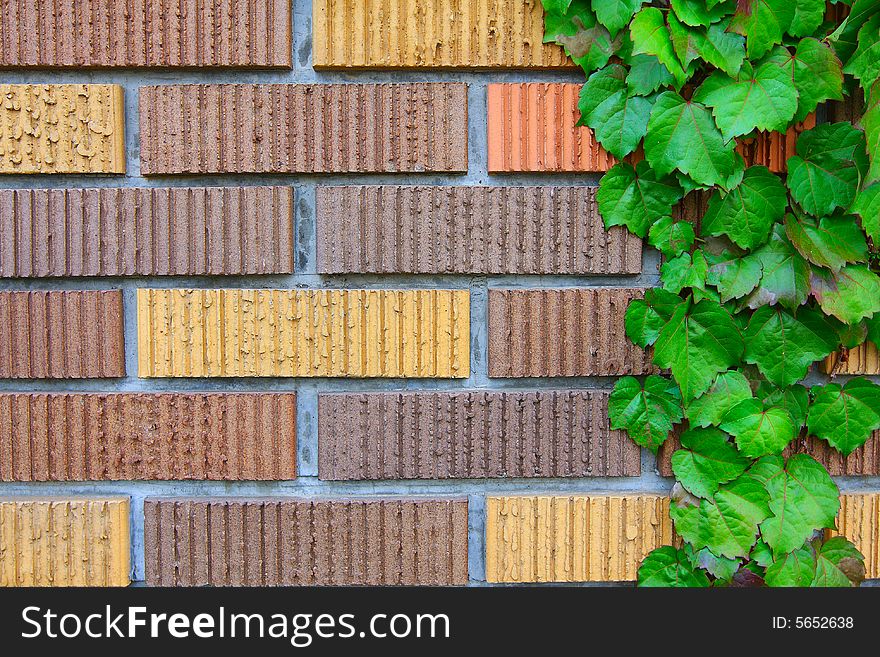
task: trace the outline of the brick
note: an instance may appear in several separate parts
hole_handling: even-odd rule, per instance
[[[0,27],[4,36],[0,50],[0,67],[40,66],[45,67],[216,67],[220,66],[291,67],[291,1],[285,0],[108,0],[4,0]]]
[[[466,499],[359,499],[313,500],[282,498],[246,499],[146,499],[145,504],[144,546],[147,584],[157,586],[430,585],[465,584],[468,579],[468,505]]]
[[[873,476],[880,475],[880,430],[870,436],[864,445],[856,449],[846,457],[823,440],[813,437],[795,440],[783,453],[786,458],[795,453],[807,453],[822,464],[832,476]],[[659,450],[657,462],[658,470],[662,476],[673,476],[671,465],[671,455],[682,446],[677,436],[673,435]]]
[[[625,312],[631,300],[642,297],[642,290],[634,288],[574,288],[570,289],[489,289],[489,377],[504,377],[604,376],[608,375],[643,374],[654,371],[647,353],[627,340],[624,325]]]
[[[353,186],[320,187],[316,190],[318,271],[322,273],[421,273],[638,274],[642,265],[642,242],[620,226],[606,232],[596,204],[595,189],[584,187]]]
[[[490,582],[518,583],[523,582],[566,582],[631,581],[636,579],[638,566],[644,557],[655,548],[673,543],[672,521],[669,516],[669,499],[664,496],[645,494],[641,495],[605,495],[488,497],[486,513],[486,579]]]
[[[478,391],[437,393],[319,394],[319,478],[328,480],[446,479],[457,478],[636,476],[640,474],[640,449],[622,432],[609,429],[606,391],[567,390],[539,392],[500,392]]]
[[[840,352],[834,353],[824,360],[821,366],[822,371],[827,374],[866,375],[880,375],[880,350],[871,342],[867,342],[855,348],[847,350],[844,358]]]
[[[419,83],[411,84],[231,84],[145,86],[140,88],[140,123],[141,171],[144,175],[228,173],[461,172],[467,171],[467,85],[455,83]]]
[[[0,587],[86,587],[127,586],[130,582],[130,560],[129,497],[111,497],[107,498],[0,498]]]
[[[463,290],[175,290],[138,289],[138,335],[139,375],[143,377],[206,377],[263,376],[398,377],[465,378],[469,377],[469,291]]]
[[[363,67],[396,68],[565,68],[574,66],[560,47],[544,43],[543,7],[540,2],[516,0],[487,0],[477,3],[460,2],[456,0],[425,0],[401,3],[397,0],[315,0],[313,4],[313,64],[315,68],[348,68]]]
[[[288,480],[296,477],[296,398],[294,394],[136,393],[17,393],[0,395],[0,481],[217,480]]]
[[[30,379],[105,378],[125,376],[122,295],[120,290],[105,291],[0,291],[0,379]]]
[[[617,161],[601,147],[588,127],[576,125],[580,119],[578,104],[581,83],[515,83],[515,84],[488,84],[488,168],[490,173],[521,172],[605,172]]]
[[[815,114],[811,114],[802,122],[793,126],[784,134],[776,132],[767,133],[759,132],[755,137],[748,139],[742,138],[737,145],[737,152],[741,154],[745,160],[747,166],[762,165],[767,167],[775,173],[786,173],[788,158],[796,154],[796,142],[801,133],[812,128],[816,125]]]
[[[125,173],[125,154],[123,88],[117,85],[81,84],[0,84],[3,106],[0,110],[0,174]]]
[[[197,188],[0,189],[0,276],[20,278],[78,276],[227,275],[293,273],[293,193],[290,187],[217,187]]]
[[[837,531],[830,531],[830,535],[842,535],[851,541],[865,557],[865,563],[868,579],[875,579],[880,578],[880,493],[858,493],[841,495],[841,506],[837,519]]]

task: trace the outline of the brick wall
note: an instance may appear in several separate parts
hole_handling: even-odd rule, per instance
[[[595,205],[594,186],[613,161],[576,122],[577,73],[557,48],[541,44],[542,16],[539,0],[397,2],[385,0],[131,0],[127,17],[113,3],[10,0],[0,19],[0,93],[0,445],[0,585],[126,584],[131,579],[164,585],[371,584],[628,581],[645,552],[670,540],[666,468],[607,425],[607,395],[617,376],[651,372],[650,360],[626,342],[621,321],[627,302],[658,280],[658,255],[621,230],[605,231]],[[864,549],[872,577],[878,577],[878,474],[873,447],[838,469],[846,499],[840,529]],[[793,136],[742,144],[743,155],[781,171]],[[874,352],[851,357],[847,369],[877,372]]]

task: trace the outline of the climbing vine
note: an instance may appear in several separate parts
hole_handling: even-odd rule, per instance
[[[597,199],[606,227],[623,226],[663,253],[659,284],[629,306],[625,322],[628,339],[651,351],[660,375],[621,378],[610,397],[612,428],[623,429],[638,444],[655,452],[674,435],[681,445],[670,457],[675,479],[670,512],[682,547],[663,546],[644,558],[638,573],[640,586],[853,586],[865,578],[864,557],[845,537],[826,538],[839,510],[839,490],[825,468],[802,448],[810,436],[847,455],[861,446],[880,425],[880,387],[863,376],[838,383],[807,376],[815,363],[838,351],[839,359],[866,340],[880,345],[880,80],[880,0],[666,0],[544,0],[546,41],[559,43],[588,76],[580,95],[581,123],[589,126],[602,146],[620,161],[601,178]],[[799,135],[783,176],[761,165],[747,166],[737,147],[763,132],[783,132],[808,118],[822,103],[847,97],[862,111],[855,123],[821,123]],[[702,207],[697,217],[682,216],[675,206]]]

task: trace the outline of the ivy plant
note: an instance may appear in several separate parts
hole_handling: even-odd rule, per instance
[[[846,455],[859,448],[880,425],[880,386],[863,376],[839,383],[808,375],[816,362],[869,341],[880,344],[880,1],[872,0],[710,0],[544,0],[546,41],[560,44],[587,75],[580,96],[581,121],[619,162],[601,178],[597,199],[606,227],[623,226],[663,253],[659,284],[629,306],[625,323],[628,339],[651,352],[659,375],[620,378],[610,398],[610,424],[655,453],[674,435],[681,445],[670,457],[675,478],[670,511],[679,541],[650,553],[638,569],[640,586],[854,586],[865,578],[864,557],[845,537],[827,538],[839,510],[839,490],[824,466],[802,449],[811,436]],[[827,101],[842,101],[847,95],[862,112],[856,123],[821,123],[800,134],[783,173],[746,163],[737,146],[763,133],[789,131]],[[676,208],[688,196],[701,197],[687,206],[706,208],[702,216],[687,216]]]

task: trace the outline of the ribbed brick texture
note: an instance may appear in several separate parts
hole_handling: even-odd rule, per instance
[[[796,154],[796,142],[801,133],[816,126],[815,114],[811,114],[803,122],[791,127],[785,134],[774,132],[767,133],[759,132],[756,137],[749,139],[741,139],[737,146],[737,150],[744,158],[747,166],[762,165],[777,173],[786,173],[788,158]]]
[[[36,498],[0,498],[0,587],[128,586],[129,582],[130,558],[129,499],[125,497],[84,499]]]
[[[102,67],[147,66],[173,67],[230,66],[291,66],[291,0],[39,0],[4,0],[0,14],[0,32],[3,36],[0,51],[0,66]]]
[[[327,480],[445,479],[454,478],[632,476],[640,475],[640,450],[622,431],[610,431],[607,412],[608,393],[586,390],[536,392],[498,392],[476,391],[449,393],[320,394],[319,399],[319,478]]]
[[[138,291],[138,341],[139,375],[143,377],[321,376],[466,378],[469,374],[469,291],[461,290],[174,290],[144,289]]]
[[[488,168],[490,172],[605,172],[615,164],[615,159],[603,149],[595,139],[590,128],[576,125],[580,119],[578,99],[582,85],[574,83],[515,83],[515,84],[488,84]]]
[[[0,190],[0,277],[265,274],[293,272],[293,195],[291,187],[195,187],[191,188],[137,188]]]
[[[400,172],[463,172],[467,170],[467,86],[460,83],[419,83],[415,84],[226,84],[147,86],[140,88],[140,126],[141,172],[146,175],[193,173]]]
[[[857,375],[880,375],[880,353],[875,345],[871,342],[867,342],[855,348],[847,351],[845,357],[839,353],[835,353],[828,357],[822,364],[822,370],[826,373]]]
[[[542,4],[535,0],[482,0],[474,2],[455,0],[421,0],[414,2],[395,0],[313,0],[313,65],[318,68],[380,67],[385,68],[552,68],[573,66],[559,46],[542,44],[544,29]]]
[[[596,205],[594,189],[583,187],[344,186],[317,188],[318,239],[318,272],[323,273],[421,273],[638,274],[642,269],[642,241],[621,227],[606,231]]]
[[[647,495],[580,496],[488,497],[486,513],[486,577],[488,582],[549,582],[628,581],[635,580],[640,562],[653,549],[671,543],[673,536],[668,497]]]
[[[80,84],[0,84],[0,98],[4,99],[0,113],[0,174],[106,173],[125,173],[125,163],[123,88],[118,85]],[[8,33],[3,28],[4,40]]]
[[[147,499],[144,504],[145,516],[144,541],[147,584],[162,586],[388,585],[450,585],[468,582],[468,515],[466,499],[411,499],[313,500],[271,499]]]
[[[296,398],[294,394],[110,393],[15,394],[0,394],[0,481],[177,480],[286,480],[296,478]]]
[[[625,336],[624,315],[631,300],[642,297],[642,290],[633,288],[574,288],[570,289],[489,289],[489,377],[534,377],[642,374],[654,371],[647,353],[630,343]]]
[[[0,291],[0,378],[96,378],[119,377],[125,376],[122,295],[120,290],[108,291]]]
[[[830,533],[841,535],[852,541],[865,557],[865,563],[868,579],[875,579],[880,578],[880,493],[855,493],[841,495],[841,506],[837,519],[837,531]]]

